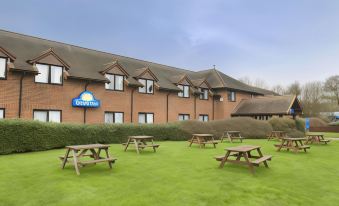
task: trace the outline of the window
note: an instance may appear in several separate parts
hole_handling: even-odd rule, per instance
[[[0,109],[0,119],[4,119],[5,117],[5,109],[1,108]]]
[[[178,120],[181,121],[189,120],[190,119],[190,115],[188,114],[179,114],[178,116]]]
[[[200,116],[199,114],[199,121],[207,122],[209,120],[208,115],[201,114]]]
[[[139,87],[139,92],[142,93],[153,94],[154,92],[154,81],[152,80],[144,79],[140,79],[138,80],[142,85],[143,83],[144,87]]]
[[[139,113],[138,119],[141,124],[145,123],[149,124],[153,124],[154,120],[154,114],[152,113]]]
[[[123,123],[124,121],[124,113],[122,112],[105,112],[105,123]]]
[[[44,122],[55,122],[60,123],[61,121],[61,111],[59,110],[33,110],[33,119],[36,120]]]
[[[38,73],[35,77],[35,82],[41,83],[52,84],[62,84],[63,82],[63,67],[50,65],[40,64],[36,64],[39,74]]]
[[[190,97],[189,88],[191,88],[187,85],[178,85],[178,88],[182,90],[182,91],[178,93],[179,98],[180,97],[188,98]]]
[[[0,57],[0,79],[6,79],[6,75],[7,71],[6,72],[7,68],[7,59],[5,58]]]
[[[109,90],[122,91],[124,90],[124,76],[120,75],[110,74],[105,74],[105,77],[110,80],[110,83],[106,83],[105,86],[105,88]]]
[[[208,100],[208,94],[209,90],[205,88],[199,88],[199,91],[203,93],[199,95],[199,99],[204,100]]]
[[[229,101],[234,102],[236,101],[236,92],[232,91],[229,91],[228,95],[228,99]]]

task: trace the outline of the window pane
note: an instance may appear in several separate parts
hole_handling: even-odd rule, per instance
[[[189,115],[184,115],[184,120],[189,120]]]
[[[123,89],[123,80],[124,80],[123,76],[117,75],[115,75],[115,90],[119,90],[122,91]]]
[[[36,66],[39,72],[39,74],[35,76],[35,82],[46,83],[48,83],[49,71],[49,67],[50,66],[46,65],[37,64]]]
[[[139,114],[138,118],[138,122],[141,123],[145,123],[145,114]]]
[[[5,78],[6,70],[6,62],[7,62],[5,58],[0,58],[0,78]]]
[[[208,122],[206,121],[209,121],[208,115],[205,115],[204,120],[204,121]]]
[[[153,114],[147,114],[147,123],[149,124],[153,124]]]
[[[145,88],[146,84],[146,80],[142,79],[137,80],[142,84],[145,86],[143,87],[139,87],[139,92],[142,93],[146,93],[146,86]]]
[[[208,99],[208,90],[206,88],[204,91],[204,99]]]
[[[0,119],[3,119],[4,117],[4,109],[0,109]]]
[[[152,80],[147,80],[147,93],[153,93],[154,85],[154,81]]]
[[[109,74],[105,74],[105,77],[110,80],[110,83],[105,83],[105,89],[108,89],[113,90],[114,88],[114,75]]]
[[[113,113],[107,113],[109,112],[105,113],[105,123],[113,123]]]
[[[178,94],[179,97],[183,97],[183,86],[182,85],[178,85],[178,88],[182,90],[182,92],[181,90]]]
[[[49,122],[55,122],[60,123],[61,121],[61,112],[59,111],[49,111]]]
[[[236,93],[234,92],[232,92],[232,101],[235,101],[236,99],[236,95],[235,97]]]
[[[42,121],[43,122],[47,122],[47,112],[45,111],[34,111],[34,115],[32,116],[34,116],[34,120]]]
[[[60,84],[62,84],[62,75],[63,77],[62,72],[63,68],[58,66],[51,66],[51,83]]]
[[[178,119],[179,121],[183,121],[184,119],[183,115],[178,115]]]
[[[115,113],[115,123],[123,123],[123,114],[124,113],[119,112]]]
[[[184,86],[184,97],[189,97],[189,86]]]
[[[199,121],[203,121],[203,116],[201,115],[199,115]]]

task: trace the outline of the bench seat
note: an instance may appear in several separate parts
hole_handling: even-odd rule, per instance
[[[149,147],[157,148],[161,145],[157,144],[152,144],[154,145],[139,145],[140,148],[144,148]]]
[[[252,161],[250,162],[253,164],[258,165],[263,162],[269,160],[270,161],[272,157],[271,155],[266,155],[264,156],[259,158]]]
[[[93,159],[93,154],[83,154],[85,155],[81,155],[81,157],[87,157],[85,156],[89,157],[92,157]],[[59,156],[59,159],[63,160],[66,158],[63,156]],[[68,159],[71,158],[72,158],[74,157],[70,155],[69,157],[68,155]],[[77,157],[79,158],[78,155]]]
[[[85,161],[81,161],[78,163],[84,165],[88,164],[92,164],[104,162],[113,162],[111,163],[116,162],[114,161],[118,159],[114,158],[102,158],[104,159],[91,160]]]
[[[218,156],[214,157],[217,161],[222,161],[225,157],[223,154],[222,156]]]

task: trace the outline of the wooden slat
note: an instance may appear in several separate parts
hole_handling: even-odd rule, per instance
[[[81,161],[77,163],[84,165],[89,164],[91,164],[103,162],[112,162],[118,159],[114,158],[102,158],[104,159],[91,160],[85,161]]]
[[[264,156],[250,162],[253,164],[261,164],[259,163],[263,162],[267,160],[271,160],[272,156],[270,155],[266,155]]]

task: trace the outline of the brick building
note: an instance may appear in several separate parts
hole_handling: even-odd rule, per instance
[[[155,63],[94,50],[6,31],[0,29],[0,118],[11,118],[34,119],[43,121],[89,123],[131,123],[162,123],[190,119],[198,119],[204,121],[228,118],[241,100],[254,98],[268,94],[272,94],[272,92],[252,87],[238,81],[213,68],[196,72]],[[91,94],[100,102],[100,106],[90,107],[83,107],[72,104],[72,100],[78,97],[84,91],[91,91],[82,95],[84,102],[94,100]]]

